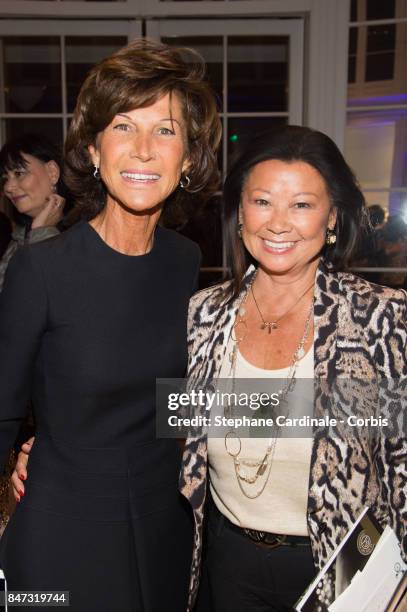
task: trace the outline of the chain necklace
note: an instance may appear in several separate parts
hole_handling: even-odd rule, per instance
[[[240,457],[242,449],[242,440],[233,427],[225,436],[224,441],[226,451],[233,460],[236,478],[241,491],[248,499],[256,499],[263,493],[269,479],[277,440],[277,435],[269,439],[265,454],[260,460],[248,460]],[[306,320],[302,337],[294,353],[284,385],[278,392],[281,403],[293,389],[295,385],[295,378],[298,362],[305,354],[304,348],[309,332],[313,311],[313,300],[312,302]],[[230,375],[232,379],[232,393],[235,393],[236,364],[239,345],[247,335],[247,325],[244,317],[246,312],[243,304],[239,309],[236,322],[232,331],[232,338],[234,345],[229,357],[231,364]],[[256,492],[250,493],[246,490],[243,483],[251,485],[267,472],[266,476],[262,485]],[[250,477],[244,468],[257,469]],[[228,417],[233,416],[233,407],[229,407]],[[238,336],[240,325],[244,332],[243,336]],[[237,445],[236,450],[232,450],[233,439]],[[244,299],[247,299],[248,291]]]
[[[251,286],[251,291],[256,308],[260,316],[262,323],[259,329],[265,330],[266,328],[270,335],[272,329],[278,329],[278,324],[300,301],[306,294],[314,285],[314,281],[300,296],[285,313],[273,321],[266,321],[264,318],[257,301],[254,292],[253,283]]]

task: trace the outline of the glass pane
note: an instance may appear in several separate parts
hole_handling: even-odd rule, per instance
[[[386,25],[382,25],[368,26],[367,33],[368,34],[367,41],[367,52],[393,51],[395,49],[396,27],[394,24]]]
[[[214,196],[205,205],[201,205],[193,208],[194,212],[183,227],[179,229],[180,233],[188,237],[200,245],[202,253],[202,267],[217,267],[222,265],[222,235],[221,222],[222,208],[220,196]]]
[[[351,27],[349,31],[349,54],[353,55],[357,53],[358,32],[359,29],[356,27]]]
[[[53,142],[57,145],[62,146],[63,140],[63,126],[62,119],[20,118],[22,119],[3,119],[2,122],[3,128],[2,132],[5,136],[5,140],[19,136],[25,133],[34,133],[43,135]]]
[[[382,53],[368,54],[366,60],[366,67],[365,80],[370,82],[373,81],[392,80],[394,77],[394,62],[395,56],[394,52],[386,52]]]
[[[354,83],[356,80],[356,56],[349,56],[348,61],[348,83]]]
[[[357,21],[357,0],[351,0],[350,13],[350,22]]]
[[[348,68],[348,82],[351,83],[355,82],[356,78],[356,60],[358,37],[358,28],[350,28],[349,35],[349,45]]]
[[[366,81],[392,80],[394,76],[394,67],[396,32],[396,25],[380,25],[378,26],[369,26],[367,33],[367,47],[366,70]]]
[[[127,44],[127,37],[66,37],[66,67],[67,89],[67,104],[68,112],[72,112],[75,106],[78,93],[85,78],[92,66]]]
[[[228,121],[228,129],[227,140],[228,148],[228,168],[232,163],[242,153],[245,147],[252,138],[274,127],[277,127],[288,123],[288,117],[272,117],[268,118],[230,118]]]
[[[228,112],[257,112],[286,111],[288,107],[289,41],[288,36],[253,36],[239,37],[228,37]]]
[[[395,18],[395,0],[367,0],[366,13],[367,11],[367,20],[375,20],[391,18]]]
[[[348,114],[345,142],[345,156],[348,162],[355,172],[358,179],[364,189],[391,188],[398,188],[407,187],[407,109],[396,110],[364,112],[353,112]]]
[[[407,192],[398,192],[392,191],[389,195],[389,208],[390,214],[395,215],[400,215],[403,219],[406,224],[407,222]]]
[[[62,112],[60,42],[58,37],[3,37],[4,51],[4,76],[5,108],[6,112]]]
[[[208,79],[214,90],[217,97],[219,110],[223,110],[223,39],[219,36],[198,36],[190,37],[178,36],[169,38],[162,38],[163,42],[169,45],[187,47],[192,48],[199,52],[204,59],[207,66],[207,73]]]

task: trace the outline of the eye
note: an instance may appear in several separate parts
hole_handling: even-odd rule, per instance
[[[131,126],[129,124],[125,123],[118,123],[120,124],[116,124],[113,129],[115,130],[124,131],[129,131],[131,130]]]
[[[15,170],[15,174],[16,178],[19,178],[25,176],[27,174],[27,170],[23,169],[17,169],[19,170]]]
[[[158,128],[158,133],[164,135],[175,135],[175,133],[172,129],[165,127],[162,127]]]
[[[302,209],[308,208],[312,207],[306,202],[296,202],[294,206],[299,209]]]
[[[258,199],[254,199],[254,203],[259,206],[263,207],[268,205],[270,203],[266,200],[261,198],[256,198]]]

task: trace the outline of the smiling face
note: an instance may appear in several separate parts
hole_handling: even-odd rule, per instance
[[[117,203],[134,212],[144,212],[162,205],[170,194],[177,188],[182,172],[186,172],[188,166],[186,138],[186,126],[183,116],[181,102],[176,94],[167,94],[159,99],[151,106],[117,114],[109,125],[98,135],[96,145],[89,148],[93,164],[99,168],[102,181],[105,185],[108,193],[107,204]]]
[[[240,220],[243,224],[242,237],[244,245],[263,270],[270,274],[284,275],[292,273],[297,274],[303,271],[316,261],[325,243],[327,229],[333,229],[336,221],[336,213],[331,203],[324,180],[320,173],[310,165],[301,161],[286,162],[272,159],[259,163],[252,169],[243,186],[240,209]]]
[[[52,161],[48,162],[44,162],[29,154],[21,153],[21,157],[26,161],[25,166],[7,171],[2,178],[3,189],[5,196],[9,199],[19,212],[34,218],[42,211],[53,191],[53,186],[57,183],[59,176],[59,168],[56,162]]]

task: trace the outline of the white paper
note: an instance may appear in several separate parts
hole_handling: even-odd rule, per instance
[[[319,573],[315,579],[310,585],[296,606],[295,610],[300,611],[305,604],[308,598],[317,586],[332,564],[335,560],[337,556],[340,551],[344,546],[351,535],[361,520],[367,512],[369,508],[365,507],[359,516],[357,520],[352,526],[321,571]]]
[[[383,532],[371,556],[362,571],[358,571],[345,591],[328,608],[330,612],[349,612],[349,609],[365,612],[384,612],[389,601],[407,568],[407,566],[402,559],[398,541],[392,529],[388,525]]]

